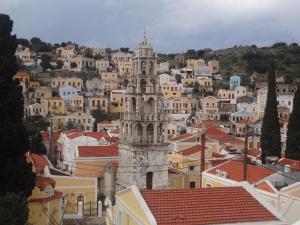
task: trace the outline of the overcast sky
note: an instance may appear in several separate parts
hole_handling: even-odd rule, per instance
[[[110,46],[111,48],[128,47],[134,49],[141,37],[145,26],[153,47],[158,52],[180,52],[190,48],[200,49],[205,48],[219,49],[236,45],[255,44],[259,46],[265,46],[280,41],[289,42],[300,42],[300,0],[294,0],[0,0],[0,12],[10,15],[14,22],[14,32],[19,37],[29,38],[36,36],[45,41],[55,43],[69,40],[92,47],[105,47]]]

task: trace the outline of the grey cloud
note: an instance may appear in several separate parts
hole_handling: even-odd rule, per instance
[[[48,42],[60,42],[70,40],[95,47],[104,47],[108,45],[115,49],[124,45],[134,49],[142,34],[143,27],[147,27],[149,35],[155,49],[159,52],[183,51],[190,47],[198,49],[207,47],[215,49],[234,46],[232,45],[249,44],[267,45],[277,41],[298,42],[300,37],[300,30],[297,29],[300,19],[297,11],[300,7],[300,1],[294,0],[177,0],[154,0],[150,1],[142,0],[48,0],[0,0],[0,12],[9,14],[14,21],[14,32],[20,37],[28,37],[37,36]]]

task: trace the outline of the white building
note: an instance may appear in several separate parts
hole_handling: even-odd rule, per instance
[[[285,107],[289,108],[290,113],[292,112],[293,108],[293,101],[294,95],[279,95],[281,96],[277,96],[277,100],[279,108],[280,107]]]

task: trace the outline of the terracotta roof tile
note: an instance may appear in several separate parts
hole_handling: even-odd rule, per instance
[[[272,221],[278,221],[278,219],[269,211],[263,206],[250,194],[243,187],[224,187],[222,188],[188,189],[176,189],[154,190],[142,190],[141,193],[145,201],[150,209],[156,220],[158,225],[193,225],[216,224],[230,223],[247,222]]]
[[[50,185],[54,188],[56,183],[53,179],[48,177],[36,176],[35,179],[35,186],[39,188],[42,192],[48,185]]]
[[[37,172],[43,172],[45,167],[46,166],[50,166],[48,159],[47,161],[47,157],[46,155],[42,155],[33,153],[30,153],[30,157],[32,158],[35,168]]]
[[[178,152],[176,152],[184,156],[190,155],[198,152],[202,151],[202,146],[199,144],[195,144],[197,145],[194,145],[190,147],[188,147]]]
[[[76,131],[78,132],[73,132],[67,133],[67,137],[70,139],[74,139],[81,136],[86,136],[94,138],[98,140],[99,140],[103,137],[109,137],[109,135],[105,132],[88,132]]]
[[[290,165],[292,169],[299,171],[300,171],[300,160],[296,160],[285,158],[281,158],[278,162],[278,164],[283,165]]]
[[[78,151],[79,157],[115,157],[119,155],[119,149],[118,145],[109,145],[105,146],[78,146]]]
[[[171,141],[177,141],[185,139],[194,135],[196,135],[191,133],[187,133],[185,134],[184,134],[170,138]]]
[[[255,186],[257,188],[271,193],[275,193],[274,189],[271,187],[270,186],[266,181],[264,181],[259,184]]]
[[[224,155],[216,152],[212,152],[212,158],[223,158],[226,156]]]
[[[205,126],[205,132],[207,137],[218,140],[221,144],[230,143],[243,143],[241,140],[224,132],[214,124],[212,123],[206,123]]]
[[[230,179],[239,182],[243,181],[243,161],[239,160],[231,160],[227,162],[226,162],[206,171],[211,174],[216,174],[216,170],[219,170],[227,172],[228,176],[227,180],[228,179]],[[255,183],[273,174],[275,172],[271,170],[261,167],[256,166],[249,164],[248,165],[247,181],[251,184]]]

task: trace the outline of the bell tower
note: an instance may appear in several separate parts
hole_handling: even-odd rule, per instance
[[[143,188],[153,189],[166,188],[168,185],[168,167],[167,163],[168,145],[163,131],[165,128],[167,115],[162,110],[162,95],[157,75],[157,57],[152,48],[148,40],[145,31],[144,35],[136,50],[132,60],[133,68],[133,74],[129,79],[125,94],[126,112],[121,115],[120,128],[119,168],[118,183],[120,188],[124,188],[134,184],[140,189]]]

